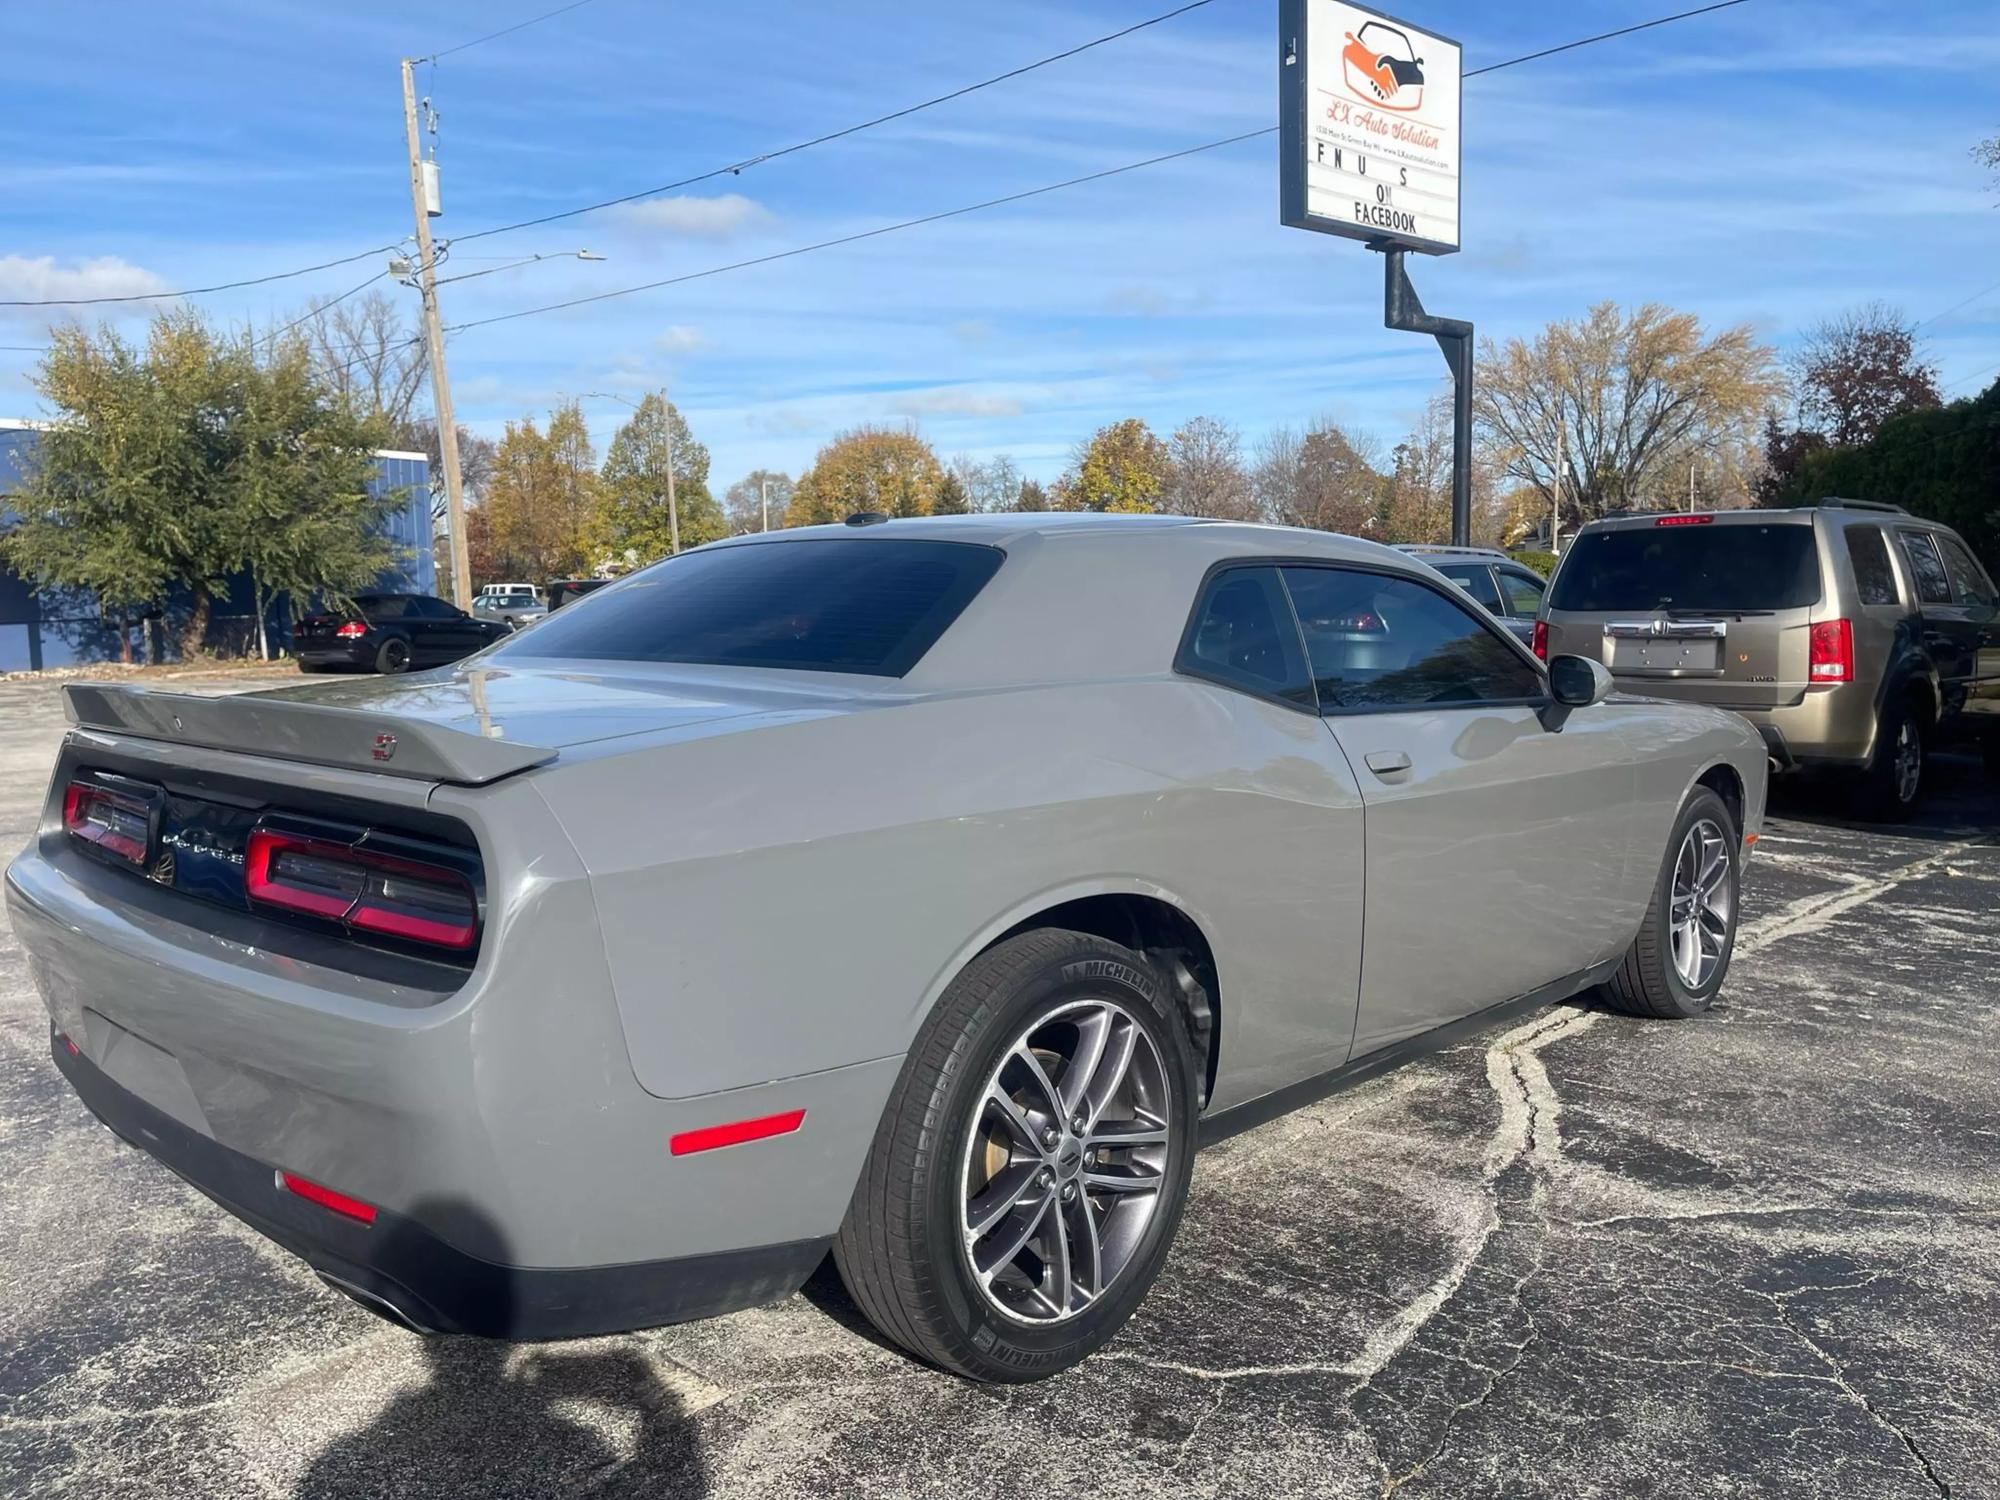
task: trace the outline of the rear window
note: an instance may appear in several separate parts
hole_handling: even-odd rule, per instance
[[[1004,557],[1000,550],[968,543],[895,539],[804,539],[700,549],[656,564],[609,590],[553,614],[498,650],[499,658],[547,658],[681,663],[902,676],[918,662],[996,571]]]
[[[1814,529],[1807,523],[1769,525],[1707,524],[1608,529],[1581,533],[1570,545],[1551,589],[1550,608],[1563,611],[1746,610],[1770,611],[1808,607],[1822,596]]]

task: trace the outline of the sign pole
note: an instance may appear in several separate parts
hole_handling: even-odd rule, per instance
[[[1452,373],[1454,389],[1451,541],[1454,546],[1470,545],[1470,503],[1473,349],[1474,325],[1468,321],[1436,317],[1426,313],[1404,266],[1405,250],[1385,243],[1370,246],[1384,256],[1385,284],[1384,319],[1387,329],[1433,335]]]

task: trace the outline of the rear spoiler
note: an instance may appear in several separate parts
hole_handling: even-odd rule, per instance
[[[150,739],[421,780],[480,786],[557,759],[558,750],[478,736],[422,720],[368,710],[331,707],[259,694],[215,697],[161,692],[127,686],[72,683],[64,686],[66,716],[75,725]]]

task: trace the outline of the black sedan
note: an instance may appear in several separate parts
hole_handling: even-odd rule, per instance
[[[510,634],[511,626],[502,621],[477,619],[444,600],[432,596],[404,593],[370,593],[354,596],[354,611],[312,614],[300,622],[295,632],[293,650],[303,672],[311,673],[337,669],[368,669],[391,674],[454,662]]]

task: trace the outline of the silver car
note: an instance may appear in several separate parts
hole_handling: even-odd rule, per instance
[[[1498,549],[1421,544],[1399,544],[1397,549],[1420,558],[1463,589],[1525,644],[1530,644],[1547,585],[1539,574]]]
[[[1601,664],[1536,658],[1430,568],[1390,548],[1322,533],[1160,518],[995,515],[826,527],[731,539],[646,568],[449,670],[210,699],[80,683],[39,830],[5,880],[12,918],[51,1015],[53,1059],[104,1122],[377,1311],[419,1328],[527,1338],[590,1334],[707,1316],[785,1296],[831,1251],[857,1302],[886,1335],[927,1361],[987,1381],[1046,1376],[1103,1345],[1145,1296],[1181,1219],[1195,1150],[1515,1007],[1586,990],[1637,1015],[1691,1017],[1708,1009],[1730,965],[1741,864],[1764,813],[1766,752],[1742,719],[1707,707],[1610,696]]]

